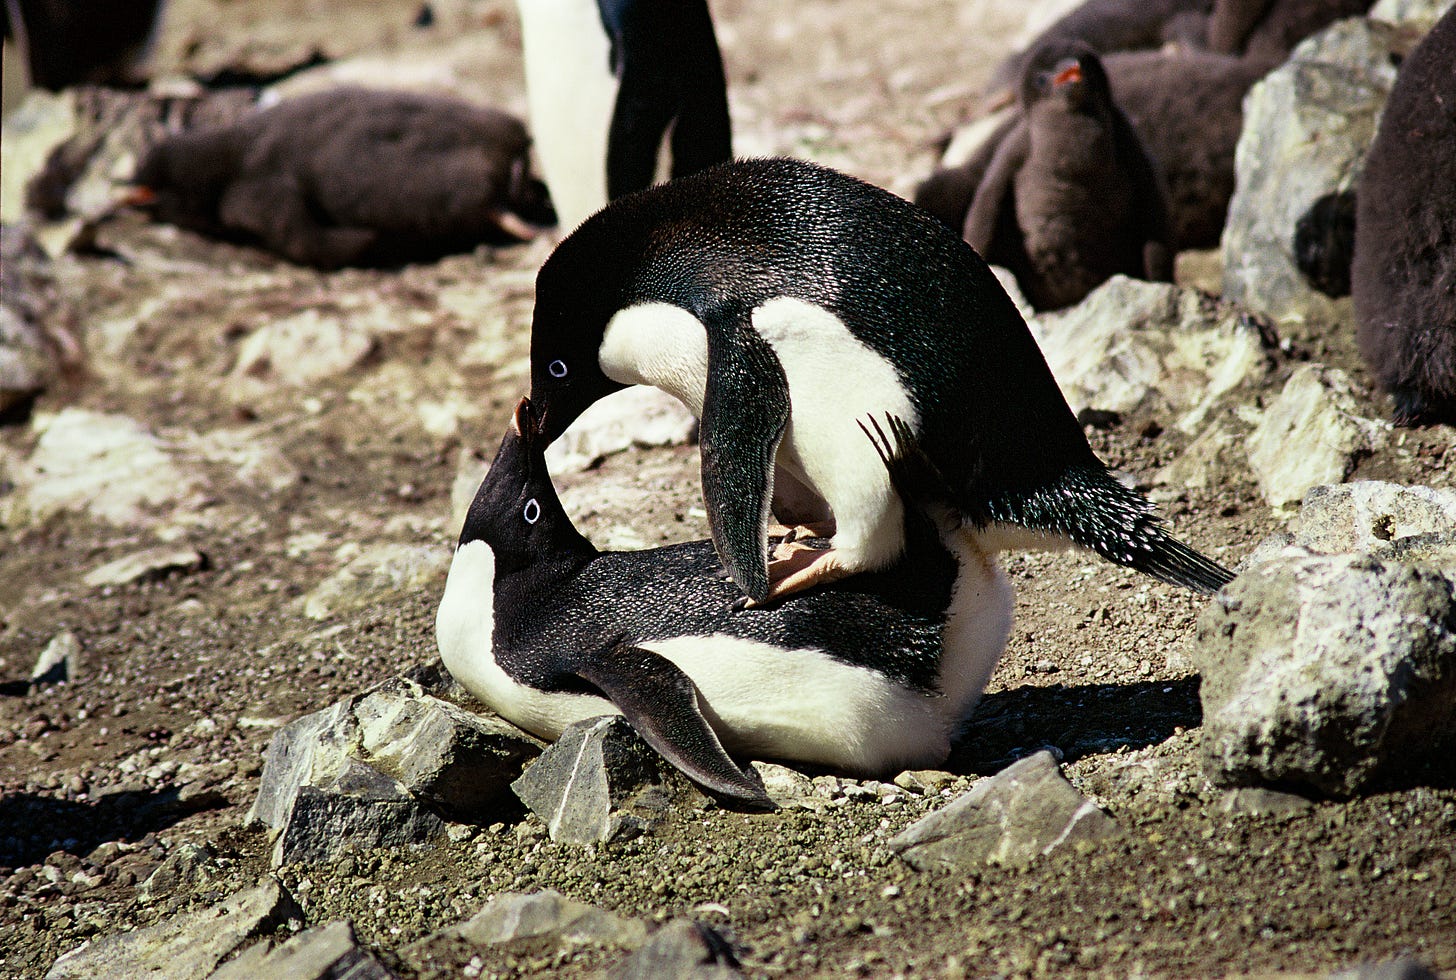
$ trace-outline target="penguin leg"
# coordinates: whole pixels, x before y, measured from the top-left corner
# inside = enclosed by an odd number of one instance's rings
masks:
[[[669,660],[650,650],[623,642],[611,647],[584,663],[576,673],[603,692],[649,745],[703,789],[748,809],[765,810],[777,809],[754,771],[741,769],[729,756],[703,713],[697,688],[689,676]]]
[[[770,588],[765,602],[776,602],[796,593],[846,578],[859,569],[843,566],[834,547],[817,548],[804,544],[791,547],[786,557],[774,559],[769,565]],[[749,601],[743,608],[755,608],[767,603]]]
[[[750,327],[745,310],[718,310],[700,317],[708,327],[708,374],[700,431],[702,482],[705,506],[715,550],[740,589],[752,600],[763,601],[769,596],[766,539],[776,454],[788,423],[790,405],[786,377],[770,345]]]

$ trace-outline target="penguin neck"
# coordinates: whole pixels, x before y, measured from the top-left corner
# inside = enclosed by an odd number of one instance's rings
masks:
[[[654,386],[676,397],[698,417],[702,415],[708,366],[707,334],[703,323],[691,313],[676,305],[660,302],[646,302],[629,306],[617,312],[608,323],[597,355],[601,369],[608,378],[623,384],[640,384]]]

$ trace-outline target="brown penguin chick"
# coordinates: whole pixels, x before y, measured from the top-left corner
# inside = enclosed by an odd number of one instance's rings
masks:
[[[1107,55],[1103,59],[1115,99],[1163,170],[1177,249],[1217,247],[1235,184],[1235,153],[1242,127],[1242,101],[1249,88],[1264,74],[1264,67],[1248,60],[1201,51],[1142,51]]]
[[[1456,10],[1449,10],[1403,62],[1366,159],[1358,190],[1351,286],[1360,350],[1382,388],[1394,396],[1394,422],[1406,426],[1434,423],[1456,424],[1456,70]]]
[[[1269,69],[1282,63],[1299,42],[1337,20],[1366,14],[1374,0],[1215,0],[1208,22],[1208,48],[1215,52],[1241,55]]]
[[[136,171],[131,202],[147,206],[158,219],[208,235],[258,244],[294,262],[321,268],[386,265],[429,260],[487,242],[498,243],[530,238],[536,225],[554,221],[543,184],[529,175],[529,139],[522,123],[506,113],[452,99],[402,92],[341,88],[288,100],[226,126],[179,133],[153,147]]]
[[[968,159],[958,165],[939,168],[917,186],[913,199],[914,203],[926,210],[955,232],[961,232],[976,191],[1001,142],[1017,124],[1018,117],[1014,114],[993,130]]]
[[[1053,309],[1075,304],[1102,282],[1118,273],[1154,280],[1171,281],[1172,239],[1162,181],[1139,136],[1116,105],[1100,59],[1085,43],[1056,43],[1037,50],[1029,63],[1020,90],[1021,121],[1001,141],[974,198],[965,224],[965,239],[990,262],[1004,264],[1014,273],[1035,309]]]
[[[992,105],[1010,102],[1034,52],[1050,44],[1063,44],[1080,41],[1104,55],[1116,51],[1156,49],[1171,43],[1183,47],[1201,47],[1205,42],[1207,23],[1213,0],[1088,0],[1054,22],[1025,48],[1004,60],[994,71],[987,92]]]

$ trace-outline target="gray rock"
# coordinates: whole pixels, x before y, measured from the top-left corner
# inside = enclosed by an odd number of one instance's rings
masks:
[[[209,976],[225,958],[257,937],[269,934],[290,920],[302,921],[303,913],[290,894],[275,880],[267,877],[257,887],[235,895],[210,908],[167,918],[156,925],[93,940],[61,956],[46,975],[47,980],[92,980],[99,977],[129,977],[164,976],[172,980],[200,980]]]
[[[1123,413],[1145,407],[1176,418],[1176,425],[1185,432],[1197,432],[1210,411],[1222,396],[1237,386],[1266,376],[1269,356],[1259,328],[1235,306],[1214,301],[1188,288],[1115,276],[1071,309],[1040,315],[1029,324],[1073,412],[1089,408]]]
[[[678,919],[667,923],[654,933],[644,945],[607,972],[607,980],[732,980],[743,976],[730,942],[712,928],[694,920]]]
[[[254,944],[216,971],[208,980],[255,980],[259,978],[286,978],[290,980],[393,980],[397,976],[358,943],[351,923],[341,920],[315,927],[299,933],[280,945],[263,942]]]
[[[676,794],[686,791],[689,784],[645,743],[619,714],[587,719],[568,726],[557,741],[511,785],[518,797],[545,823],[552,841],[585,844],[632,838],[648,830],[662,819]]]
[[[1361,481],[1350,484],[1314,486],[1304,497],[1292,542],[1320,553],[1362,553],[1393,554],[1405,544],[1427,544],[1444,539],[1456,546],[1456,490],[1417,486],[1405,486],[1379,481]]]
[[[31,672],[30,683],[32,690],[52,684],[68,682],[79,678],[81,672],[80,661],[81,647],[78,639],[71,631],[62,631],[54,636],[40,654]]]
[[[436,810],[482,822],[498,813],[508,800],[508,784],[541,744],[499,721],[478,717],[425,693],[416,682],[400,678],[292,722],[277,733],[268,747],[258,796],[245,821],[276,834],[271,857],[274,866],[301,861],[327,861],[347,847],[405,846],[435,841],[446,829]]]
[[[1340,315],[1326,296],[1312,289],[1294,262],[1295,223],[1322,197],[1355,189],[1365,156],[1397,71],[1390,56],[1399,39],[1397,30],[1386,23],[1356,18],[1337,23],[1297,45],[1287,62],[1256,83],[1245,98],[1243,129],[1236,152],[1236,186],[1222,239],[1225,298],[1272,317],[1332,321]]]
[[[553,889],[534,893],[506,893],[492,900],[470,919],[452,930],[456,935],[477,946],[543,944],[558,948],[586,944],[609,945],[636,949],[646,939],[646,926],[642,921],[618,916],[602,909],[566,898]]]
[[[194,885],[208,880],[216,869],[215,857],[209,846],[192,843],[183,843],[173,850],[142,883],[137,890],[137,900],[148,904],[169,898],[185,885]]]
[[[1220,802],[1220,808],[1226,813],[1256,816],[1290,817],[1306,812],[1314,806],[1309,799],[1295,794],[1276,791],[1261,787],[1236,787],[1225,792]]]
[[[1325,556],[1288,548],[1277,557],[1242,573],[1200,615],[1193,655],[1202,674],[1203,756],[1208,777],[1221,785],[1269,785],[1348,797],[1382,776],[1440,758],[1456,748],[1456,585],[1433,570],[1364,556]]]
[[[418,686],[398,680],[360,698],[352,711],[359,724],[358,758],[401,783],[413,795],[432,804],[440,813],[459,821],[476,822],[515,803],[509,785],[545,745],[495,715],[474,714],[444,700],[425,694]]]
[[[102,565],[88,573],[83,580],[87,585],[92,587],[125,585],[139,580],[163,578],[174,572],[186,573],[200,570],[206,566],[206,558],[194,549],[171,546],[162,546],[132,553]]]
[[[1440,17],[1453,6],[1453,0],[1378,0],[1368,11],[1368,17],[1390,23],[1417,27],[1424,32],[1429,30]]]
[[[1167,488],[1205,489],[1222,485],[1227,481],[1230,471],[1246,464],[1245,440],[1250,429],[1235,413],[1227,413],[1212,420],[1194,440],[1168,464],[1155,472],[1152,477],[1154,484]],[[1151,495],[1156,502],[1163,495],[1177,496],[1178,490],[1164,490]]]
[[[386,597],[422,588],[443,581],[451,560],[451,551],[438,546],[391,543],[370,546],[339,571],[317,586],[303,601],[303,612],[310,619],[321,620],[373,604]]]
[[[993,777],[984,780],[944,808],[926,816],[889,841],[889,848],[917,870],[970,870],[987,863],[1022,867],[1042,855],[1083,842],[1096,843],[1121,833],[1117,823],[1067,782],[1051,752],[1040,751],[1011,765]]]
[[[547,451],[546,458],[551,471],[556,474],[582,472],[594,466],[606,457],[635,446],[650,447],[688,444],[696,432],[696,419],[677,399],[653,387],[633,386],[600,400],[587,409]]]
[[[1403,956],[1395,959],[1378,962],[1364,962],[1329,974],[1329,980],[1440,980],[1440,974],[1435,972],[1415,957]]]
[[[1266,502],[1278,509],[1300,501],[1311,487],[1340,482],[1350,474],[1358,457],[1371,452],[1384,443],[1390,431],[1389,423],[1361,417],[1352,384],[1343,371],[1311,363],[1296,370],[1245,442],[1248,458]]]
[[[376,348],[377,341],[368,324],[345,314],[325,315],[314,309],[308,309],[286,318],[269,323],[251,333],[241,344],[233,371],[234,378],[262,379],[267,382],[302,387],[346,373],[360,366]]]
[[[53,385],[66,370],[78,367],[82,359],[80,345],[69,328],[75,315],[60,296],[54,269],[35,239],[23,228],[7,225],[0,227],[0,417],[12,423],[24,420],[37,396]]]
[[[62,512],[82,512],[100,521],[123,526],[157,523],[162,516],[194,508],[201,500],[206,481],[203,474],[180,458],[173,448],[132,418],[70,407],[52,415],[36,417],[33,426],[41,435],[29,459],[12,466],[9,476],[17,488],[2,505],[7,512],[0,517],[14,524],[36,523]]]

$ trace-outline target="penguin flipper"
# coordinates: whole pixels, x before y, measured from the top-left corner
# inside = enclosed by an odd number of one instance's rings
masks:
[[[702,713],[697,687],[688,675],[665,657],[641,647],[621,642],[580,666],[576,673],[603,692],[649,745],[694,782],[714,794],[752,810],[777,809],[753,771],[740,769],[723,748],[720,740]]]
[[[742,318],[734,317],[724,324],[709,315],[704,322],[708,324],[709,366],[700,431],[702,482],[705,507],[715,550],[737,585],[752,601],[763,602],[769,594],[766,541],[776,454],[789,420],[790,406],[787,381],[782,368],[771,347]]]
[[[1005,135],[997,147],[984,176],[976,189],[963,229],[963,238],[984,258],[990,262],[998,225],[1001,219],[1006,198],[1012,194],[1015,175],[1025,163],[1030,153],[1030,128],[1023,120]]]

